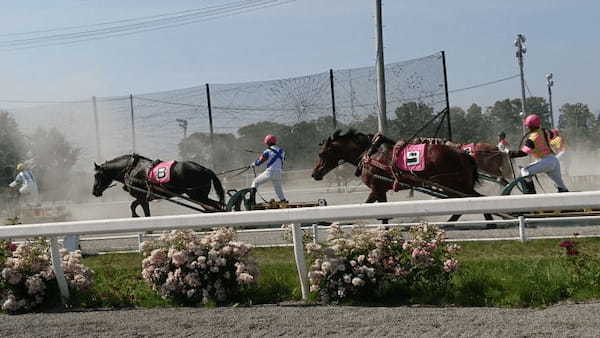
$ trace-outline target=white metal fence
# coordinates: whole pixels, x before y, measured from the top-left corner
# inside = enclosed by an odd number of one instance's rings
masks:
[[[458,214],[503,213],[545,210],[564,210],[600,207],[600,191],[555,194],[481,197],[473,198],[393,202],[377,204],[362,204],[294,209],[285,209],[190,215],[164,216],[134,219],[130,218],[53,223],[0,227],[0,239],[45,236],[50,238],[52,259],[62,296],[68,299],[68,288],[61,268],[57,237],[69,235],[81,235],[152,231],[162,231],[178,229],[208,229],[218,226],[256,226],[272,224],[292,224],[292,235],[295,257],[303,298],[308,296],[308,286],[306,266],[304,259],[301,224],[328,221],[347,221],[365,219],[375,219]],[[520,239],[526,240],[525,219],[522,215],[518,220],[520,227]]]

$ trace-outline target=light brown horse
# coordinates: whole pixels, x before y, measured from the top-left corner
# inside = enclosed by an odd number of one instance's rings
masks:
[[[361,176],[363,183],[372,190],[365,202],[387,202],[387,191],[394,189],[394,176],[403,184],[403,188],[428,186],[423,184],[423,180],[446,188],[445,193],[450,198],[473,196],[482,196],[473,188],[478,182],[477,166],[473,158],[464,152],[443,144],[431,144],[428,148],[426,160],[429,166],[422,172],[400,173],[394,175],[392,165],[392,147],[394,142],[388,139],[383,144],[384,151],[378,151],[370,156],[370,161],[362,169]],[[322,144],[318,156],[318,160],[313,170],[312,177],[316,180],[322,180],[325,175],[341,163],[347,162],[359,167],[365,153],[371,148],[373,135],[368,135],[351,130],[344,134],[338,130]],[[460,215],[454,215],[450,220],[457,220]],[[491,219],[491,215],[485,215],[486,219]]]
[[[444,139],[436,138],[416,138],[410,143],[444,144],[460,150],[465,151],[475,159],[479,171],[489,176],[496,178],[501,185],[505,185],[514,179],[514,175],[509,156],[507,153],[501,151],[494,145],[487,143],[481,143],[465,144],[452,142]],[[465,148],[472,144],[472,146],[467,152]]]

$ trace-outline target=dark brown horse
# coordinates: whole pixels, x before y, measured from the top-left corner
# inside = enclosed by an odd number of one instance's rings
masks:
[[[423,180],[447,188],[446,195],[451,198],[473,196],[482,196],[473,188],[478,182],[477,166],[473,158],[464,152],[443,144],[431,144],[428,148],[426,160],[429,166],[422,172],[401,173],[397,177],[405,189],[409,186],[416,187],[423,186]],[[311,176],[316,180],[321,180],[329,172],[341,163],[347,162],[357,166],[362,162],[365,153],[371,148],[373,136],[351,130],[344,134],[338,130],[323,143],[318,154],[319,158]],[[362,182],[372,190],[365,202],[387,202],[387,191],[394,189],[392,167],[392,149],[394,142],[388,139],[383,144],[383,151],[378,151],[371,156],[370,164],[365,164],[361,174]],[[454,215],[451,220],[457,220],[459,215]],[[491,215],[486,215],[486,219],[491,219]]]
[[[136,199],[130,205],[132,217],[138,217],[136,210],[137,206],[142,206],[145,216],[150,216],[149,201],[162,197],[169,198],[173,195],[185,195],[194,200],[202,203],[215,210],[222,210],[224,205],[224,191],[221,183],[213,171],[192,161],[179,161],[174,164],[171,170],[171,182],[160,186],[160,194],[153,194],[152,191],[157,188],[147,181],[147,172],[152,165],[154,161],[136,154],[123,155],[99,165],[95,163],[95,178],[92,194],[97,197],[102,196],[103,192],[115,181],[123,183],[123,189]],[[211,182],[220,200],[216,202],[208,197],[211,190]]]

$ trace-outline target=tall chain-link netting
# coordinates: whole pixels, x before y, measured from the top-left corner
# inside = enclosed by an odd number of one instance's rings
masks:
[[[431,107],[433,112],[438,112],[446,108],[443,63],[441,52],[426,57],[400,62],[385,65],[385,76],[387,103],[387,114],[388,120],[396,120],[395,109],[404,104],[411,102],[421,103]],[[367,117],[376,115],[378,111],[377,96],[377,75],[375,67],[358,68],[334,71],[335,83],[335,96],[338,119],[345,124],[363,120]]]
[[[307,76],[286,79],[236,84],[223,84],[211,85],[211,98],[215,123],[215,130],[219,132],[235,132],[241,127],[261,122],[272,122],[287,125],[292,125],[305,121],[315,120],[323,116],[331,116],[331,94],[329,73],[321,73]]]
[[[376,71],[375,66],[334,71],[286,79],[244,83],[202,85],[190,88],[120,97],[98,97],[94,108],[93,99],[44,105],[10,110],[24,132],[29,133],[38,128],[57,128],[72,145],[81,149],[79,164],[85,167],[94,160],[103,160],[134,151],[149,157],[162,159],[185,158],[208,162],[207,165],[223,170],[251,160],[262,147],[262,137],[269,132],[279,136],[289,155],[291,168],[307,168],[313,163],[318,143],[333,131],[334,122],[339,129],[350,126],[364,132],[376,132],[377,116]],[[387,116],[390,123],[392,136],[400,136],[415,131],[402,129],[413,129],[446,107],[442,52],[425,57],[386,65]],[[410,127],[403,122],[404,112],[416,110],[420,117]],[[209,107],[214,134],[210,136]],[[210,142],[222,145],[211,150]]]

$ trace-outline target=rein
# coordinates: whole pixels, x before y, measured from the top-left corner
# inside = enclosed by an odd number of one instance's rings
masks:
[[[240,171],[240,172],[234,175],[231,176],[234,177],[242,174],[249,170],[252,167],[248,166],[244,166],[244,167],[223,171],[216,174],[218,176],[233,172]]]

